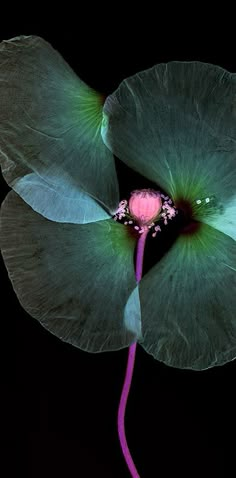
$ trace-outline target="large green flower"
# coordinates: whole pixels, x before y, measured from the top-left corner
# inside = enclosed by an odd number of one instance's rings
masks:
[[[161,64],[124,81],[115,93],[107,98],[103,111],[100,97],[79,80],[57,52],[43,40],[36,37],[21,37],[3,43],[0,48],[0,157],[4,178],[13,189],[4,202],[1,214],[1,250],[14,288],[23,307],[57,336],[85,350],[93,352],[119,349],[137,341],[158,360],[180,368],[202,369],[227,362],[236,357],[236,243],[236,137],[235,114],[236,77],[218,67],[197,62]],[[113,152],[125,163],[168,193],[185,216],[185,224],[173,246],[151,270],[136,285],[133,261],[135,239],[128,228],[111,219],[120,201]]]

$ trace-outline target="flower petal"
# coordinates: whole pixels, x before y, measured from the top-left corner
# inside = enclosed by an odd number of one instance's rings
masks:
[[[74,187],[74,198],[63,195],[59,193],[47,182],[34,173],[26,175],[15,183],[14,188],[18,195],[37,212],[44,216],[44,217],[53,221],[80,224],[85,224],[90,222],[94,222],[110,218],[110,216],[92,197],[85,193],[78,187]]]
[[[235,238],[236,198],[236,127],[235,114],[236,76],[216,66],[199,62],[172,62],[157,65],[152,68],[137,74],[123,81],[115,93],[108,97],[104,106],[104,115],[102,134],[105,144],[123,161],[129,166],[156,183],[168,193],[177,204],[180,200],[188,200],[193,208],[198,199],[213,198],[214,200],[210,205],[211,211],[208,215],[209,208],[197,208],[195,218],[211,225]]]
[[[45,41],[38,37],[30,36],[28,37],[19,37],[0,43],[0,159],[3,175],[8,184],[20,194],[24,195],[23,179],[32,173],[36,175],[37,191],[37,200],[35,196],[33,182],[24,199],[32,206],[37,202],[37,211],[43,213],[40,208],[44,209],[45,195],[51,191],[57,196],[62,196],[61,201],[64,205],[68,199],[69,220],[72,221],[72,212],[75,216],[74,222],[78,220],[77,207],[71,212],[70,205],[73,200],[77,205],[82,197],[83,203],[85,192],[99,202],[112,215],[119,201],[118,185],[113,156],[103,143],[100,132],[102,116],[102,98],[80,80],[59,54]],[[54,215],[54,205],[49,194],[48,208],[52,219],[67,222],[67,217],[61,208],[62,216]],[[93,221],[98,208],[96,204],[90,218],[87,214],[87,221]],[[48,188],[43,187],[40,195],[39,180],[48,183]]]
[[[144,276],[140,284],[140,294],[143,333],[144,341],[140,344],[157,359],[175,367],[199,370],[222,364],[234,359],[236,355],[236,251],[236,243],[228,236],[203,223],[201,227],[194,236],[184,235],[180,236],[167,254],[163,257],[159,263]]]
[[[134,300],[136,285],[133,260],[135,240],[127,235],[127,228],[111,219],[83,225],[62,224],[48,220],[35,212],[17,195],[12,190],[2,205],[0,227],[0,243],[4,260],[15,291],[22,305],[28,313],[40,321],[43,326],[61,339],[89,352],[97,352],[117,349],[128,346],[137,339],[137,331],[140,331],[140,319],[139,302]]]

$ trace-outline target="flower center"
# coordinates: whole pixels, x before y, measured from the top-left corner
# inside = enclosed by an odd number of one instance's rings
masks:
[[[162,220],[165,226],[171,218],[176,215],[177,211],[173,204],[171,199],[158,191],[151,189],[143,189],[139,190],[132,191],[129,201],[123,199],[119,204],[119,206],[113,218],[124,223],[124,225],[134,225],[134,228],[141,234],[149,229],[153,229],[152,233],[152,237],[156,236],[157,232],[161,230],[160,226],[155,224],[156,222]]]
[[[149,189],[143,189],[141,190],[136,190],[132,192],[129,202],[129,210],[131,215],[137,222],[141,226],[145,226],[150,225],[154,221],[155,221],[159,214],[161,210],[162,206],[162,202],[160,193],[156,191]]]

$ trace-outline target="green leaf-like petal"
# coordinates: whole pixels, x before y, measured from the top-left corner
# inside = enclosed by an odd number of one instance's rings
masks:
[[[94,352],[113,350],[128,346],[140,337],[140,305],[135,292],[136,288],[133,259],[135,240],[127,234],[127,228],[111,219],[83,225],[57,223],[46,219],[32,210],[21,198],[12,191],[8,195],[2,206],[0,226],[0,242],[2,253],[12,284],[20,302],[27,312],[40,321],[43,326],[61,339],[87,351]]]
[[[110,218],[110,216],[92,197],[82,191],[78,186],[74,187],[74,197],[68,197],[57,192],[48,182],[41,178],[36,173],[32,173],[25,176],[16,182],[14,188],[18,195],[37,212],[41,214],[46,218],[58,222],[62,222],[80,224],[84,224]]]
[[[68,222],[78,222],[78,204],[82,196],[82,204],[86,193],[99,202],[102,208],[113,214],[119,201],[117,180],[113,156],[101,140],[102,97],[83,83],[59,54],[45,41],[38,37],[29,37],[19,37],[0,43],[0,159],[3,176],[9,185],[39,212],[43,214],[47,193],[52,192],[64,205],[68,199],[68,205],[60,208],[51,203],[51,195],[48,196],[48,217],[57,221]],[[91,216],[87,210],[87,222],[93,221],[99,206],[95,205],[94,212],[90,206]],[[27,175],[26,183],[31,182],[31,186],[24,196],[25,187],[24,180]],[[42,187],[41,195],[39,185],[40,180],[47,183],[48,188]],[[108,217],[101,209],[97,219]],[[31,173],[35,175],[32,182],[28,177]],[[35,181],[37,185],[37,199],[34,189]],[[65,210],[71,211],[68,218]]]
[[[152,268],[140,283],[140,294],[143,334],[144,340],[142,346],[157,359],[175,367],[199,370],[222,364],[236,358],[236,242],[228,236],[203,223],[201,227],[193,236],[181,235],[169,251],[156,266]]]
[[[124,80],[115,93],[108,97],[105,103],[102,133],[105,144],[126,164],[159,185],[173,198],[177,205],[182,201],[187,201],[193,209],[195,219],[211,225],[235,238],[236,204],[236,101],[236,76],[216,66],[199,62],[171,62],[167,64],[160,64]],[[198,199],[202,201],[200,206],[195,205]],[[206,198],[211,199],[209,203],[204,202]]]

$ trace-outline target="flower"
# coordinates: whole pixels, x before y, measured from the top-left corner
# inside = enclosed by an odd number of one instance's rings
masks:
[[[235,76],[218,67],[198,62],[174,62],[158,65],[123,81],[117,91],[108,97],[103,108],[100,96],[79,80],[57,52],[43,40],[36,37],[20,37],[2,44],[0,50],[0,79],[1,123],[0,158],[3,175],[13,190],[3,204],[1,216],[1,250],[14,288],[23,307],[47,328],[62,339],[90,352],[119,349],[137,341],[156,358],[171,366],[199,370],[224,363],[236,357],[236,298],[234,293],[236,282],[236,169],[236,134],[233,104],[236,88]],[[173,216],[175,209],[170,201],[180,210],[183,218],[182,232],[168,252],[143,278],[137,286],[132,259],[136,241],[125,226],[111,217],[122,218],[129,201],[120,203],[113,154],[130,167],[152,181],[169,196],[161,202],[158,193],[147,216],[140,219],[140,193],[130,197],[129,206],[132,218],[127,217],[127,223],[139,220],[136,227],[152,226],[159,235],[161,227],[154,222],[159,213],[164,224]]]

